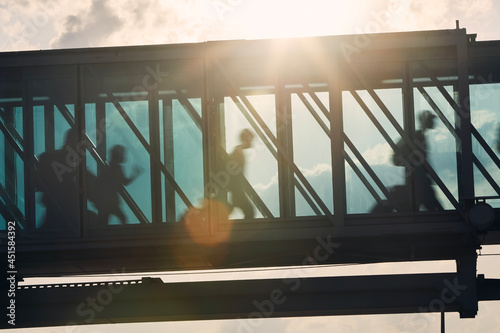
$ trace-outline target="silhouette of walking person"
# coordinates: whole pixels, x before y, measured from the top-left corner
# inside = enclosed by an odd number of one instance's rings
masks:
[[[244,190],[244,173],[246,161],[245,159],[244,150],[251,147],[254,135],[249,129],[245,129],[241,132],[240,137],[241,143],[237,146],[229,156],[229,160],[237,164],[239,172],[232,176],[227,190],[232,193],[232,207],[229,209],[232,210],[236,207],[240,208],[243,212],[245,219],[250,219],[254,217],[254,208]]]
[[[417,210],[422,206],[429,211],[433,211],[442,210],[443,208],[436,196],[432,184],[432,180],[425,166],[428,161],[428,156],[429,150],[426,135],[427,131],[435,127],[435,116],[429,110],[424,110],[419,115],[420,129],[415,132],[413,138],[414,149],[411,149],[402,138],[397,144],[399,151],[394,154],[393,159],[393,163],[397,166],[405,166],[408,161],[410,166],[405,171],[405,176],[406,184],[393,186],[390,190],[393,200],[393,206],[386,200],[380,202],[372,209],[371,213],[382,213],[391,212],[394,208],[398,211],[408,211],[412,208],[409,196],[408,184],[412,174],[415,176],[415,202]]]
[[[416,131],[414,137],[414,142],[417,149],[413,152],[413,156],[419,156],[419,160],[414,162],[410,161],[414,167],[415,181],[415,191],[417,207],[424,206],[427,211],[435,211],[444,209],[436,197],[434,189],[432,187],[432,180],[427,170],[424,165],[424,161],[428,161],[428,146],[426,138],[426,132],[434,128],[435,126],[435,120],[436,116],[429,111],[425,110],[419,114],[420,130]]]
[[[139,167],[135,167],[131,176],[127,178],[123,170],[123,165],[126,161],[126,150],[124,146],[120,145],[116,145],[111,148],[111,158],[108,166],[103,171],[99,177],[99,185],[102,190],[100,195],[100,199],[96,203],[98,210],[98,221],[100,225],[107,225],[109,221],[109,217],[112,215],[116,216],[123,225],[128,221],[120,205],[119,194],[121,187],[129,184],[137,178],[143,170]]]
[[[79,213],[78,209],[79,205],[78,192],[77,167],[80,162],[80,156],[77,152],[77,132],[76,127],[68,130],[65,134],[64,144],[61,149],[44,152],[38,157],[36,190],[42,193],[41,201],[45,206],[46,210],[44,219],[40,228],[45,228],[62,230],[77,226],[79,219]]]

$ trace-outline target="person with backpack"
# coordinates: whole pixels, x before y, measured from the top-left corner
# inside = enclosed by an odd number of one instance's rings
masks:
[[[394,186],[389,190],[393,199],[393,205],[386,200],[379,203],[372,209],[371,213],[378,213],[391,212],[394,208],[398,211],[409,211],[411,208],[411,202],[408,196],[408,185],[413,174],[415,181],[415,203],[418,210],[422,206],[428,211],[433,211],[444,210],[438,199],[432,186],[432,179],[424,165],[427,164],[429,151],[426,135],[427,132],[435,127],[435,120],[436,116],[429,110],[424,110],[419,114],[418,118],[421,128],[414,133],[412,141],[413,144],[411,148],[404,139],[400,139],[396,144],[397,148],[392,159],[394,165],[406,167],[405,174],[406,184]]]

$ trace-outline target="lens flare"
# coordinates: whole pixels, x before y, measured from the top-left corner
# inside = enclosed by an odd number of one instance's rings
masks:
[[[210,247],[218,245],[226,241],[230,235],[232,227],[229,218],[229,211],[225,203],[210,199],[205,199],[200,207],[191,207],[186,214],[184,218],[185,227],[191,239],[197,244]]]

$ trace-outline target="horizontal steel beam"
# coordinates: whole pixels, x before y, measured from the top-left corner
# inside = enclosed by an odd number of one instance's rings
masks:
[[[259,318],[373,314],[445,312],[459,312],[463,309],[477,308],[477,297],[463,297],[471,286],[464,285],[458,273],[436,273],[428,274],[302,278],[251,280],[164,283],[158,278],[145,278],[136,281],[19,287],[15,293],[15,328],[28,327],[166,321],[221,319],[246,319]],[[484,282],[479,284],[479,294],[487,294]],[[13,327],[3,320],[1,328]]]
[[[24,277],[96,274],[108,273],[114,269],[125,269],[127,273],[153,271],[287,266],[302,265],[307,258],[312,258],[318,264],[329,264],[392,262],[426,260],[456,260],[458,251],[463,248],[467,233],[464,223],[429,223],[417,226],[403,225],[381,226],[376,223],[372,226],[363,226],[339,228],[309,228],[291,229],[291,224],[285,228],[266,228],[242,231],[232,230],[229,239],[213,244],[204,239],[197,243],[197,239],[170,239],[159,232],[157,238],[140,237],[136,239],[122,238],[107,239],[104,243],[100,241],[79,244],[75,241],[74,247],[52,250],[40,244],[34,244],[29,251],[17,249],[16,262],[19,276]],[[373,231],[365,235],[361,234],[368,229]],[[340,229],[353,229],[348,232]]]

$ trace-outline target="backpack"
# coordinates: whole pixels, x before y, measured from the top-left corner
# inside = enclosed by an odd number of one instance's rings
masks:
[[[406,143],[403,138],[400,138],[398,142],[396,144],[397,148],[394,152],[392,157],[392,161],[395,166],[405,166],[407,161],[409,160],[410,154],[410,148]]]

